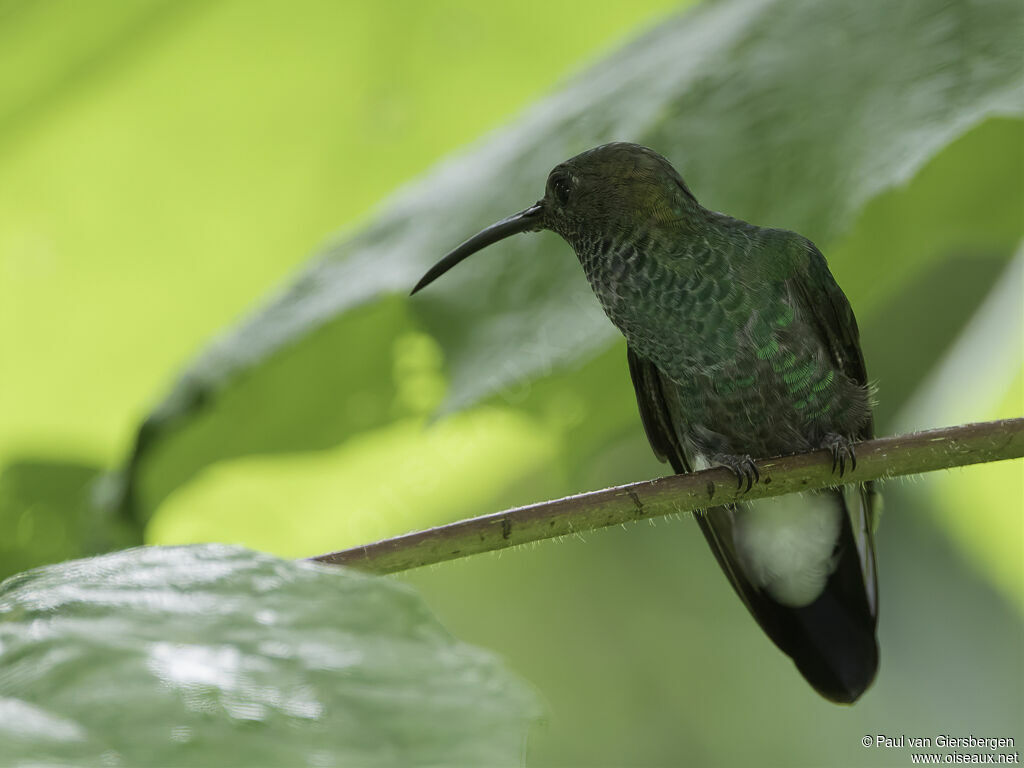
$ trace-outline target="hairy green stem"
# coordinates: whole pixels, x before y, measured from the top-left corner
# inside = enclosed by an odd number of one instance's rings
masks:
[[[372,573],[390,573],[541,540],[663,515],[692,512],[711,506],[818,489],[838,484],[830,452],[815,452],[756,461],[761,480],[747,492],[738,491],[735,474],[723,467],[639,482],[494,513],[311,558],[322,563],[349,565]],[[843,484],[926,472],[1024,456],[1024,417],[1006,420],[964,425],[856,443],[856,468],[845,472]]]

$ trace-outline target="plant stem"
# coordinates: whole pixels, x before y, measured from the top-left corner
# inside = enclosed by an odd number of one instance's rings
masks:
[[[317,562],[352,566],[372,573],[390,573],[545,539],[671,514],[690,513],[708,507],[836,486],[838,477],[833,473],[831,452],[821,451],[756,461],[761,480],[747,492],[737,491],[737,479],[731,471],[720,467],[688,474],[663,477],[498,512],[311,558]],[[856,443],[856,469],[847,468],[842,483],[856,483],[1024,456],[1024,417],[946,428]]]

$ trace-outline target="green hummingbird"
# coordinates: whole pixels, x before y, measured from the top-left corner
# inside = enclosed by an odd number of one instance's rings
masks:
[[[549,230],[561,236],[574,250],[605,313],[627,339],[628,364],[646,434],[655,454],[678,474],[714,465],[729,467],[748,491],[759,478],[753,459],[827,448],[840,477],[856,461],[851,442],[873,437],[871,396],[854,313],[814,243],[794,232],[757,226],[702,207],[669,161],[649,148],[629,143],[609,143],[577,155],[551,170],[542,200],[490,226],[455,248],[428,271],[411,292],[415,293],[478,250],[516,233]],[[755,619],[820,694],[837,703],[852,703],[867,689],[877,672],[877,593],[873,530],[877,496],[870,482],[836,489],[711,508],[695,516],[722,570]]]

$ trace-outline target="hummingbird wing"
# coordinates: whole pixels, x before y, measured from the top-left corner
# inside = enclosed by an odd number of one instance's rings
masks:
[[[793,660],[806,679],[827,699],[846,703],[854,701],[873,679],[877,663],[877,647],[874,637],[874,601],[869,612],[865,602],[860,563],[843,556],[816,600],[808,605],[796,607],[778,602],[765,590],[754,584],[745,572],[734,541],[735,515],[743,513],[743,506],[730,505],[710,508],[694,516],[719,564],[737,594],[772,641]],[[694,463],[683,447],[681,425],[675,425],[665,392],[674,384],[653,364],[628,347],[627,355],[642,422],[655,454],[663,461],[668,461],[677,473],[690,472]],[[828,491],[811,497],[817,503],[831,504],[841,511],[836,551],[856,552],[849,516],[845,512],[846,505],[841,491]],[[874,562],[873,549],[869,548],[872,575]]]
[[[850,304],[833,277],[821,252],[809,240],[803,240],[808,260],[787,282],[799,305],[799,310],[817,326],[820,337],[829,351],[834,365],[851,379],[865,387],[869,386],[863,354],[860,346],[858,326]],[[847,505],[852,511],[854,531],[860,556],[863,575],[873,617],[877,614],[877,583],[873,535],[880,498],[872,481],[857,486],[856,493],[847,493]],[[873,438],[874,434],[873,419],[869,416],[855,437],[861,440]]]
[[[660,461],[669,463],[677,474],[692,472],[692,463],[684,452],[676,430],[672,426],[673,422],[667,407],[663,389],[664,383],[659,370],[650,362],[638,355],[631,347],[627,346],[627,356],[631,378],[634,386],[641,418],[648,440],[656,456]]]
[[[864,386],[868,386],[867,374],[863,355],[860,347],[858,326],[850,304],[833,277],[821,252],[810,241],[804,240],[807,253],[807,261],[799,267],[788,281],[788,285],[796,299],[803,315],[813,321],[819,332],[819,336],[829,351],[834,365],[854,381]],[[863,439],[873,438],[873,422],[869,419],[856,437]]]

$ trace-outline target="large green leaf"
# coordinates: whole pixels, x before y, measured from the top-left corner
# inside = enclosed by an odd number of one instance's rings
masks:
[[[145,511],[209,462],[246,453],[314,447],[352,434],[339,409],[383,364],[398,322],[424,327],[442,342],[451,383],[446,407],[464,406],[495,394],[513,402],[524,385],[557,371],[596,359],[617,341],[566,247],[552,234],[517,238],[466,264],[412,303],[380,298],[405,293],[429,263],[476,229],[537,199],[548,169],[566,157],[605,140],[624,139],[650,144],[671,158],[705,204],[760,223],[797,229],[828,250],[874,198],[907,181],[945,146],[992,116],[1018,116],[1023,112],[1018,31],[1024,8],[1012,0],[964,0],[939,6],[929,0],[915,0],[898,5],[725,0],[671,20],[597,65],[527,112],[521,119],[406,188],[363,230],[329,245],[290,285],[196,359],[143,426],[123,483]],[[959,230],[981,237],[988,247],[1007,250],[1019,235],[1018,195],[995,195],[980,201],[947,189]],[[978,170],[967,189],[1015,187],[1015,168],[1007,163]],[[926,264],[934,249],[921,247],[892,276],[906,280]],[[840,275],[866,254],[858,248],[841,252],[832,265]],[[993,155],[1014,152],[1020,131],[1004,131]],[[901,259],[884,248],[867,255],[880,268]],[[357,409],[369,427],[386,417],[386,408]],[[287,413],[287,433],[262,416],[276,410]],[[283,381],[301,383],[302,397],[290,397]],[[970,225],[978,207],[986,212],[980,224]],[[336,375],[323,375],[330,359]]]
[[[489,654],[453,640],[411,591],[395,582],[350,571],[287,561],[222,545],[174,548],[145,548],[39,569],[10,578],[0,586],[0,752],[4,766],[48,764],[270,766],[319,765],[511,765],[521,763],[526,727],[538,712],[533,693]]]
[[[394,187],[536,98],[579,62],[663,13],[674,0],[592,0],[581,15],[579,3],[548,4],[543,25],[518,2],[480,3],[475,0],[434,0],[430,3],[306,0],[297,7],[277,0],[202,3],[195,0],[49,0],[44,3],[0,0],[0,424],[0,467],[72,460],[107,469],[122,458],[126,443],[165,382],[221,327],[234,321],[299,263],[330,229],[356,221]],[[385,363],[367,374],[373,386],[342,388],[331,419],[321,413],[327,445],[388,409],[393,394],[385,379],[404,351],[391,343],[392,308],[371,311],[379,324],[362,347],[347,343],[364,335],[360,326],[344,337],[324,338],[315,355],[297,362],[323,391],[334,387],[342,352]],[[237,440],[245,445],[273,417],[271,448],[278,451],[290,422],[289,403],[305,402],[301,384],[288,375],[289,395],[276,388],[235,412]],[[295,420],[305,445],[321,446],[307,421]],[[4,528],[5,546],[17,537]],[[53,483],[66,483],[58,467]]]

